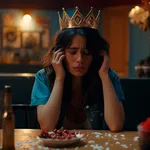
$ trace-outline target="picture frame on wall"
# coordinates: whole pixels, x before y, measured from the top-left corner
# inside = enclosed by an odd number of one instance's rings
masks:
[[[22,43],[21,41],[22,48],[27,49],[37,49],[41,47],[41,41],[40,32],[35,31],[31,32],[29,32],[25,31],[27,32],[22,32],[21,35],[21,39]]]
[[[2,29],[2,48],[13,48],[11,49],[16,48],[21,48],[21,32],[17,27],[11,26],[4,26]]]

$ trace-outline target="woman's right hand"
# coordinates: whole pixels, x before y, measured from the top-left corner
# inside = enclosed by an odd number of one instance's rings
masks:
[[[55,71],[56,76],[55,80],[64,80],[65,76],[65,72],[64,68],[62,64],[62,61],[65,57],[65,52],[61,50],[63,49],[61,47],[60,49],[54,52],[53,54],[52,61],[52,65]]]

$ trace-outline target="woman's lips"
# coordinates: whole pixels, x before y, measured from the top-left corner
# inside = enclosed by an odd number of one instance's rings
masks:
[[[73,68],[75,69],[75,70],[80,72],[84,70],[84,67],[80,67],[78,66]]]

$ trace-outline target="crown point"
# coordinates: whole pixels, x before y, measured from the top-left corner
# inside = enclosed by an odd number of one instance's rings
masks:
[[[91,10],[93,10],[93,7],[91,7]]]
[[[63,6],[62,10],[64,11],[65,9]]]
[[[59,10],[57,13],[60,14]]]
[[[75,9],[79,9],[78,5],[77,7],[76,5]]]

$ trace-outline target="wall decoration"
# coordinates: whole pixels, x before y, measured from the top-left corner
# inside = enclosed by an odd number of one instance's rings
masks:
[[[17,27],[9,26],[4,26],[2,30],[2,48],[20,48],[21,46],[21,39],[20,35],[21,37],[21,32],[19,31]]]
[[[32,18],[32,20],[26,25],[23,21],[23,16],[24,12],[20,11],[2,11],[1,16],[1,20],[0,47],[0,63],[9,64],[13,63],[18,64],[16,63],[25,64],[39,64],[41,59],[46,52],[49,47],[50,43],[50,17],[44,14],[37,13],[39,14],[29,13],[29,14]],[[18,57],[20,57],[20,61],[16,61]],[[1,61],[1,57],[2,58],[6,61]],[[5,54],[1,55],[2,51]]]
[[[22,37],[21,35],[22,41],[22,48],[31,49],[37,49],[41,47],[40,36],[40,32],[22,32]]]

